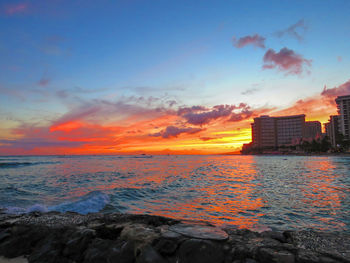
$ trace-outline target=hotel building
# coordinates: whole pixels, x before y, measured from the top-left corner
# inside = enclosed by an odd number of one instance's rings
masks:
[[[307,121],[306,123],[305,121],[305,125],[304,136],[302,136],[306,139],[311,139],[311,140],[316,138],[320,138],[322,135],[321,123],[318,121]]]
[[[275,117],[271,117],[266,115],[254,118],[254,123],[252,123],[252,143],[254,147],[262,148],[267,147],[277,147],[291,145],[297,140],[301,140],[304,136],[305,128],[305,115],[303,114],[301,115],[285,116]]]
[[[338,122],[339,124],[339,132],[344,135],[344,139],[349,140],[350,138],[349,126],[350,108],[350,95],[346,95],[348,96],[341,96],[337,97],[335,101],[336,101],[338,110],[339,118]]]
[[[327,135],[333,148],[336,148],[337,146],[339,135],[339,116],[337,115],[332,115],[334,116],[330,116],[329,122],[325,124],[326,135]]]

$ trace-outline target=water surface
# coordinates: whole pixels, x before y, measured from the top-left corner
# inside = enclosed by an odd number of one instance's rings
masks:
[[[254,229],[268,228],[277,229],[302,229],[309,228],[330,231],[350,231],[350,158],[346,157],[259,156],[141,156],[66,156],[44,157],[0,157],[0,206],[10,212],[22,213],[36,210],[45,211],[75,211],[80,213],[117,211],[128,213],[142,213],[189,219],[208,220],[219,225],[232,225]]]

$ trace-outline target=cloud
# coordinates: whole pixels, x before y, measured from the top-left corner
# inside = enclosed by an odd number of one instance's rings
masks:
[[[206,107],[204,106],[200,106],[196,105],[198,106],[187,107],[183,107],[178,109],[177,114],[179,115],[183,115],[185,114],[198,112],[210,110]]]
[[[207,137],[200,137],[200,140],[204,141],[208,141],[222,138],[220,137],[221,138]]]
[[[350,80],[348,80],[348,81],[342,84],[337,87],[331,88],[329,89],[325,86],[321,94],[323,96],[333,99],[338,96],[350,95]]]
[[[286,35],[288,35],[295,38],[299,41],[302,41],[304,38],[304,36],[303,36],[306,32],[308,28],[304,21],[304,19],[301,19],[296,23],[292,25],[286,29],[276,32],[276,36],[278,37],[282,37]]]
[[[250,95],[255,93],[259,91],[261,89],[257,88],[250,88],[252,89],[248,89],[240,93],[243,95]]]
[[[252,112],[248,106],[247,107],[243,109],[240,113],[232,113],[228,121],[234,122],[238,122],[243,120],[248,119],[253,116],[253,110]]]
[[[43,87],[47,86],[50,82],[51,80],[48,78],[43,76],[38,82],[38,85]]]
[[[242,103],[234,105],[218,105],[211,107],[199,105],[178,108],[166,98],[142,97],[122,97],[115,101],[103,99],[96,99],[88,100],[76,98],[73,103],[66,103],[68,108],[66,113],[43,120],[39,117],[28,124],[20,120],[15,128],[8,128],[11,139],[7,138],[0,142],[0,154],[76,154],[125,153],[143,151],[160,151],[166,148],[186,149],[191,145],[198,149],[202,149],[201,143],[220,138],[212,135],[217,131],[230,130],[240,127],[249,125],[248,120],[241,124],[240,121],[247,120],[256,115],[260,111],[251,109],[249,105]],[[220,152],[211,141],[205,146],[207,151]],[[209,123],[207,127],[198,127]]]
[[[192,134],[197,133],[203,130],[204,129],[189,127],[183,128],[179,128],[175,126],[168,126],[168,127],[160,132],[152,134],[151,135],[151,136],[156,137],[168,138],[172,137],[176,137],[181,134],[183,133]]]
[[[310,120],[318,120],[322,122],[326,122],[330,115],[334,115],[337,114],[337,109],[335,101],[336,97],[350,94],[350,79],[344,83],[336,87],[332,88],[328,88],[325,86],[323,90],[318,94],[305,98],[297,100],[294,104],[287,108],[271,112],[269,114],[276,115],[285,115],[306,114],[306,117]]]
[[[207,108],[202,106],[195,106],[188,108],[180,108],[178,111],[178,115],[182,116],[189,124],[202,126],[203,125],[208,124],[213,121],[218,119],[225,118],[229,118],[228,121],[233,121],[238,120],[238,115],[242,115],[240,120],[245,119],[248,114],[250,114],[249,107],[246,103],[241,103],[238,105],[217,105],[211,108]],[[233,112],[237,110],[239,112]]]
[[[82,120],[86,122],[103,124],[106,123],[118,123],[121,125],[125,123],[135,122],[159,117],[165,115],[172,115],[176,116],[176,111],[172,110],[166,106],[162,105],[162,101],[152,97],[147,98],[143,97],[132,97],[127,97],[121,98],[117,101],[111,101],[103,99],[96,99],[89,101],[76,101],[73,108],[56,120],[54,124],[60,124],[68,122]]]
[[[81,142],[53,140],[48,139],[44,138],[22,138],[24,139],[10,140],[0,140],[0,145],[2,144],[13,149],[29,150],[29,151],[34,149],[36,148],[51,147],[49,148],[58,147],[62,147],[66,148],[77,147],[81,146],[83,143]]]
[[[13,15],[21,13],[23,13],[28,10],[29,5],[26,3],[19,3],[17,4],[7,5],[5,8],[5,14],[9,15]]]
[[[242,48],[248,45],[253,45],[254,47],[265,48],[265,38],[257,34],[254,34],[256,35],[242,37],[237,40],[234,36],[233,39],[233,45],[237,48]]]
[[[292,50],[286,48],[282,48],[277,54],[273,49],[268,49],[263,58],[264,66],[263,64],[263,69],[270,69],[277,68],[278,70],[286,72],[286,75],[292,74],[297,75],[302,74],[305,66],[311,67],[312,60],[305,59],[301,55],[297,54]]]

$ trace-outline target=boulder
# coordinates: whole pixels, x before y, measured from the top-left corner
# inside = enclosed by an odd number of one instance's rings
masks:
[[[217,227],[201,225],[189,224],[176,224],[169,227],[169,230],[178,233],[192,238],[203,239],[207,239],[214,240],[223,241],[228,239],[228,234],[224,231],[221,229]]]
[[[288,251],[277,251],[271,248],[260,248],[258,254],[257,259],[262,263],[294,263],[295,261],[295,255]]]
[[[208,240],[196,239],[191,239],[184,241],[181,245],[179,249],[178,258],[178,263],[192,263],[196,262],[207,263],[220,263],[224,262],[224,254],[221,247],[213,242]]]
[[[140,254],[137,258],[136,263],[166,263],[166,261],[155,249],[150,246],[145,246]]]

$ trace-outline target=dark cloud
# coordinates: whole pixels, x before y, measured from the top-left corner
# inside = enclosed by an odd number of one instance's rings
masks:
[[[285,47],[276,53],[273,49],[268,49],[263,58],[264,64],[262,69],[271,69],[276,68],[282,71],[286,72],[286,74],[293,74],[298,75],[303,73],[305,66],[311,66],[312,60],[308,60],[304,58],[300,55],[295,53],[294,51],[289,49]]]
[[[198,112],[210,110],[206,107],[202,106],[193,106],[191,107],[182,107],[178,109],[177,114],[179,115],[183,115],[189,113],[193,113]]]
[[[176,137],[181,134],[183,133],[192,134],[197,133],[203,130],[204,129],[190,127],[180,128],[173,126],[168,126],[168,127],[160,132],[153,134],[151,134],[151,136],[156,137],[168,138],[172,137]]]
[[[170,107],[171,107],[177,104],[177,101],[175,100],[168,100],[167,103],[169,106]]]
[[[304,35],[308,28],[304,21],[304,19],[301,19],[296,23],[292,25],[286,29],[276,32],[277,37],[282,37],[286,35],[288,35],[295,38],[299,41],[301,41],[304,39]]]
[[[253,116],[253,112],[254,113],[250,108],[251,107],[247,106],[245,108],[244,107],[240,113],[232,113],[229,119],[227,120],[233,122],[237,122],[248,119]]]
[[[237,40],[234,36],[233,40],[233,45],[237,48],[242,48],[248,45],[253,45],[254,47],[265,48],[265,38],[257,34],[254,34],[256,35],[242,37]]]
[[[51,80],[48,78],[43,76],[38,82],[38,85],[43,87],[47,86],[50,82]]]
[[[208,124],[213,121],[219,119],[224,118],[228,118],[229,121],[235,121],[236,118],[238,122],[238,115],[242,114],[241,120],[245,119],[248,114],[250,108],[246,103],[241,103],[238,105],[217,105],[211,108],[207,108],[202,106],[195,106],[188,108],[183,108],[178,110],[178,115],[182,116],[189,124],[202,126],[203,125]]]
[[[200,137],[200,140],[204,141],[215,140],[213,139],[217,139],[219,138],[209,137]]]
[[[261,89],[257,88],[250,88],[252,89],[248,89],[242,92],[241,94],[244,95],[250,95],[255,93],[259,91]]]

